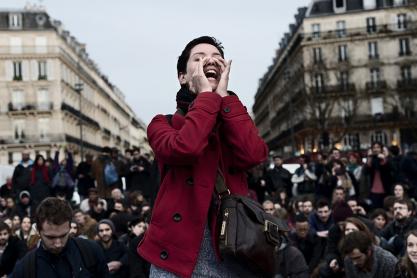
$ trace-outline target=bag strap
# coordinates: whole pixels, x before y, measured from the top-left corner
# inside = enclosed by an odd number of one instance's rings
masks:
[[[230,195],[230,191],[225,183],[225,180],[223,175],[220,169],[218,169],[217,174],[215,186],[217,194],[221,197],[224,195]]]

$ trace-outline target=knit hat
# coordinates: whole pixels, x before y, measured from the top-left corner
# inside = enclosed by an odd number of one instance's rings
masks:
[[[351,209],[347,203],[343,201],[342,201],[334,204],[333,209],[333,218],[335,223],[337,223],[346,220],[346,218],[350,217],[354,214],[353,213]]]
[[[97,235],[98,233],[100,224],[105,224],[109,225],[112,231],[113,235],[115,235],[115,230],[116,232],[114,224],[110,219],[103,219],[99,221],[97,225]]]
[[[25,191],[21,191],[19,195],[19,199],[21,199],[25,197],[30,198],[31,195],[30,194],[28,191],[24,190]]]

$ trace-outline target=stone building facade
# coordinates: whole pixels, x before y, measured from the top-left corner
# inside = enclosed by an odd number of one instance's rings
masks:
[[[387,145],[399,145],[405,150],[412,144],[417,142],[417,102],[417,8],[415,4],[404,0],[315,0],[306,8],[300,8],[295,23],[290,25],[290,32],[285,34],[271,66],[260,81],[253,108],[256,123],[263,137],[268,143],[271,150],[284,155],[291,155],[322,150],[334,146],[346,151],[353,150],[366,150],[373,141],[379,141]]]

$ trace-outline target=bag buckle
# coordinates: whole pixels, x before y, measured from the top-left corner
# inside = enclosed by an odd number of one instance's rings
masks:
[[[264,231],[267,232],[277,232],[275,233],[279,232],[279,226],[276,224],[268,220],[265,220],[264,225]]]
[[[267,240],[271,243],[276,246],[280,246],[281,244],[280,230],[278,225],[268,220],[265,220],[264,225],[264,230],[266,237]]]

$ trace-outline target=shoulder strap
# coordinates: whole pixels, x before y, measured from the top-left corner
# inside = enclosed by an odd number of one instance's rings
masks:
[[[86,268],[92,273],[94,273],[95,272],[94,267],[96,266],[97,262],[96,257],[92,254],[91,249],[87,240],[79,238],[74,238],[74,242],[75,242],[81,254],[81,256]]]
[[[25,256],[23,260],[24,274],[24,278],[35,278],[36,276],[36,249],[34,249]]]

